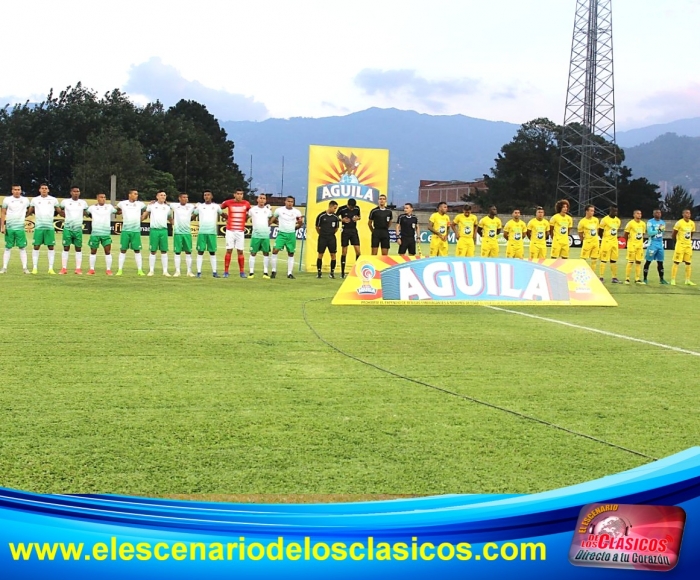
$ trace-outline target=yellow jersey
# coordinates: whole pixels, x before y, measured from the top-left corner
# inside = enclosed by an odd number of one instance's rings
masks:
[[[568,238],[569,231],[573,226],[573,218],[568,214],[564,216],[560,214],[556,214],[551,218],[550,223],[554,230],[553,233],[553,243],[569,243]]]
[[[643,245],[644,235],[646,231],[646,225],[644,221],[635,222],[637,221],[632,220],[625,226],[625,232],[628,233],[628,239],[627,246],[639,246]]]
[[[676,248],[687,248],[692,247],[692,233],[696,231],[695,225],[694,221],[690,220],[686,222],[683,218],[675,224],[673,229],[677,232],[676,239]]]
[[[621,221],[619,217],[612,218],[612,217],[608,215],[601,220],[599,224],[599,228],[603,230],[603,242],[609,242],[613,239],[617,245],[618,233],[621,226]]]
[[[580,220],[578,224],[578,230],[579,234],[582,234],[582,239],[585,240],[593,239],[597,240],[598,238],[599,219],[595,216],[589,219],[584,217]]]
[[[541,220],[534,218],[528,222],[527,229],[530,233],[530,245],[546,246],[546,241],[548,233],[550,229],[550,224],[548,220],[544,218]]]
[[[478,225],[482,230],[482,244],[484,240],[497,242],[498,232],[502,227],[502,223],[499,217],[490,218],[489,216],[485,216],[479,221]]]
[[[450,223],[450,217],[446,214],[441,215],[439,212],[436,212],[431,215],[429,220],[432,224],[433,230],[437,232],[441,235],[447,235]]]
[[[506,232],[509,234],[508,245],[523,246],[527,228],[526,223],[522,220],[516,221],[512,219],[505,224],[504,233]]]
[[[468,216],[461,214],[456,216],[453,222],[457,227],[459,231],[461,240],[465,237],[473,239],[474,232],[478,223],[478,219],[473,213]]]

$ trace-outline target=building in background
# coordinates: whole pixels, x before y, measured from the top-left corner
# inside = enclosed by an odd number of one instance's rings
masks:
[[[436,207],[439,202],[445,201],[450,209],[459,207],[465,204],[465,200],[472,199],[476,199],[477,195],[488,190],[486,182],[483,179],[469,182],[453,180],[451,181],[440,181],[420,180],[417,209],[427,209]],[[475,212],[481,209],[475,206]]]

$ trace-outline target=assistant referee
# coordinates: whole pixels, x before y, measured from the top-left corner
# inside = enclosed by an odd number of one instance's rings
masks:
[[[420,231],[417,218],[413,213],[413,205],[410,203],[404,203],[404,213],[398,218],[396,228],[397,240],[399,244],[398,254],[403,255],[407,253],[411,256],[416,256],[416,238],[420,235]]]
[[[383,193],[378,200],[379,205],[370,212],[368,223],[371,233],[371,255],[377,255],[379,247],[381,247],[382,255],[387,255],[390,247],[390,240],[389,229],[393,216],[392,211],[387,208],[387,198]]]
[[[322,278],[322,270],[323,258],[326,250],[328,250],[331,256],[330,271],[329,278],[335,278],[334,273],[336,265],[337,240],[336,235],[340,225],[340,221],[335,212],[338,206],[337,202],[331,201],[326,211],[320,213],[317,217],[315,225],[318,236],[317,250],[318,254],[317,259],[317,278]]]

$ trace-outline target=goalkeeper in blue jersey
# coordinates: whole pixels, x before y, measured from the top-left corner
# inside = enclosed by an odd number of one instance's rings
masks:
[[[661,285],[665,285],[670,284],[664,278],[664,253],[663,236],[665,229],[665,222],[661,218],[662,214],[660,209],[653,210],[653,219],[648,220],[647,225],[647,233],[649,241],[645,256],[646,260],[643,269],[643,280],[644,284],[648,284],[648,275],[650,266],[652,261],[656,261]]]

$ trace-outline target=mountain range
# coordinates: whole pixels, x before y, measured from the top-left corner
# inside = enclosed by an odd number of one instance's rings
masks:
[[[420,180],[474,180],[489,172],[501,147],[512,139],[520,125],[480,119],[459,115],[431,115],[395,109],[370,108],[350,115],[319,118],[269,119],[261,122],[223,122],[223,127],[235,144],[235,159],[243,171],[250,177],[252,156],[252,185],[260,191],[291,194],[303,200],[306,196],[309,145],[325,145],[349,147],[385,148],[390,150],[390,175],[389,194],[390,202],[397,203],[416,200]],[[700,137],[700,118],[692,118],[617,133],[617,142],[625,149],[627,165],[632,168],[634,177],[646,177],[654,182],[665,180],[675,183],[682,176],[686,187],[700,187],[700,168],[691,155],[675,155],[664,153],[670,148],[676,151],[689,143],[677,141],[679,134],[685,139]],[[668,133],[678,134],[669,138]]]

